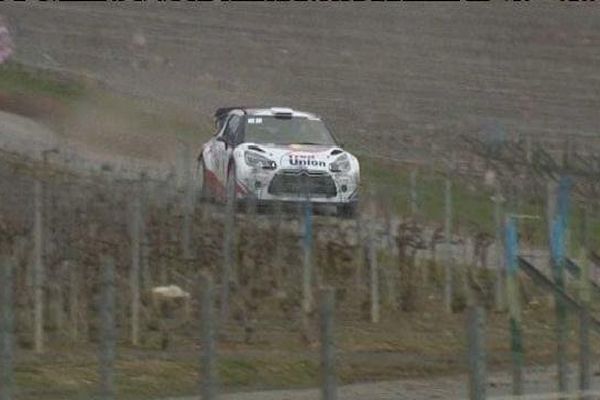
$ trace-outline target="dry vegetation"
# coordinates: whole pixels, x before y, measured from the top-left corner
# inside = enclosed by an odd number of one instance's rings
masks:
[[[147,181],[144,186],[144,238],[141,253],[142,315],[140,346],[130,345],[129,274],[131,262],[130,201],[142,188],[141,183],[112,180],[110,173],[90,180],[56,171],[49,173],[31,164],[3,160],[0,181],[16,189],[5,197],[3,216],[12,216],[4,223],[3,242],[8,245],[12,234],[24,237],[15,283],[17,356],[16,375],[20,398],[86,398],[96,390],[97,376],[99,254],[108,253],[115,257],[117,265],[118,383],[120,394],[132,399],[197,393],[200,350],[198,308],[199,272],[211,270],[218,282],[222,265],[223,209],[217,205],[198,203],[194,214],[192,259],[183,258],[181,248],[182,197],[168,182]],[[398,227],[390,248],[384,231],[379,231],[377,242],[381,271],[382,319],[377,325],[369,322],[369,280],[362,239],[357,241],[355,222],[315,216],[315,263],[316,268],[315,293],[320,284],[337,287],[336,336],[339,348],[340,379],[343,383],[412,377],[430,377],[466,372],[463,307],[472,295],[490,306],[488,333],[491,368],[505,368],[510,361],[507,315],[491,312],[493,274],[489,270],[460,265],[456,266],[454,314],[446,314],[442,309],[443,273],[441,266],[428,262],[414,263],[414,250],[430,252],[430,237],[409,220]],[[302,220],[295,215],[259,214],[238,214],[236,256],[239,286],[232,294],[232,319],[220,326],[219,367],[222,384],[227,390],[311,386],[317,384],[319,365],[314,314],[308,334],[302,329],[300,307],[302,251]],[[43,355],[36,355],[32,348],[32,300],[30,259],[32,214],[32,187],[34,178],[45,182],[45,205],[47,286],[45,294],[47,347]],[[526,361],[531,364],[548,364],[553,358],[553,312],[548,296],[523,279]],[[148,292],[152,286],[174,282],[192,294],[191,315],[180,313],[170,323],[170,341],[165,345],[160,318],[152,306]],[[576,354],[574,341],[570,355]]]

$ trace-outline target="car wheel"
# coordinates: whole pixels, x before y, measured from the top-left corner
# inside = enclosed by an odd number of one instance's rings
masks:
[[[341,218],[345,218],[350,219],[355,218],[357,214],[358,208],[356,203],[350,203],[352,204],[347,204],[341,205],[337,207],[337,216]]]

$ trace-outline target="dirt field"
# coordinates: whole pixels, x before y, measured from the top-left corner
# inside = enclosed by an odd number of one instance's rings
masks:
[[[167,114],[175,108],[182,109],[204,122],[218,106],[234,104],[278,104],[313,110],[327,117],[340,137],[357,151],[401,158],[421,156],[431,145],[452,142],[459,134],[473,133],[490,124],[500,123],[510,135],[530,135],[547,140],[568,135],[595,136],[600,120],[599,75],[600,59],[598,55],[600,10],[595,4],[551,2],[514,3],[501,1],[489,3],[417,5],[409,4],[231,4],[123,3],[107,5],[62,5],[51,3],[3,4],[0,8],[14,31],[18,60],[34,65],[83,72],[106,82],[113,90],[157,101]],[[105,132],[81,132],[77,135],[111,135]],[[199,131],[198,140],[207,134]]]

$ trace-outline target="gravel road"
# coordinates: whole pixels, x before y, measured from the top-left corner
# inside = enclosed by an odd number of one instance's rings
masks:
[[[40,157],[42,152],[59,146],[59,138],[48,128],[30,119],[13,114],[0,111],[0,148],[5,151],[22,154],[27,156],[36,158]]]
[[[456,400],[468,398],[468,376],[460,376],[430,379],[414,379],[347,385],[339,388],[338,396],[340,400],[414,400],[439,399]],[[537,367],[526,370],[525,391],[528,395],[521,399],[538,400],[544,400],[557,399],[554,367]],[[321,392],[317,389],[305,389],[301,390],[281,390],[226,394],[219,398],[225,400],[321,400]],[[511,396],[511,381],[508,373],[490,373],[487,391],[489,398],[508,400]],[[571,365],[569,377],[570,394],[576,393],[577,384],[577,370],[575,365]],[[592,388],[600,388],[600,378],[596,376],[592,383]],[[199,400],[199,397],[187,397],[185,398],[173,398],[164,400]],[[592,391],[592,398],[600,398],[600,392]]]
[[[104,165],[111,166],[114,172],[123,177],[138,177],[141,171],[153,177],[161,177],[171,172],[171,165],[154,160],[134,158],[123,154],[108,152],[100,152],[92,146],[82,141],[76,141],[54,133],[51,129],[31,119],[10,113],[0,111],[0,151],[24,156],[31,160],[42,161],[46,158],[47,162],[81,173],[97,171]]]

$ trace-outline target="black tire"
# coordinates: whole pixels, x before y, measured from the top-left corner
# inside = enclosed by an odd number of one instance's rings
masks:
[[[358,204],[356,203],[348,203],[350,204],[345,204],[337,206],[337,216],[341,218],[350,219],[352,219],[356,217],[358,210]]]

